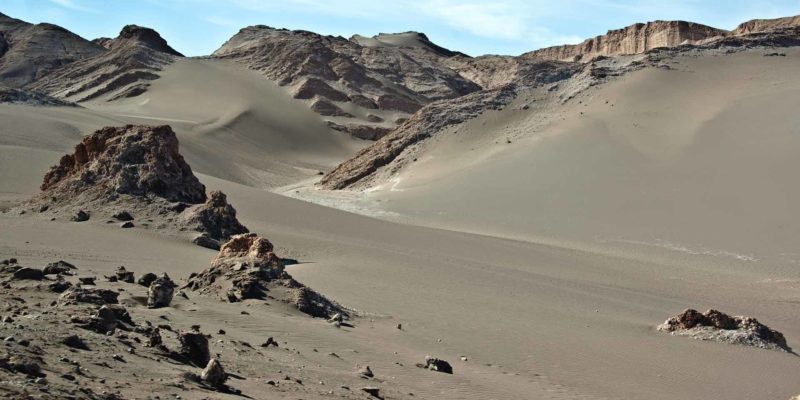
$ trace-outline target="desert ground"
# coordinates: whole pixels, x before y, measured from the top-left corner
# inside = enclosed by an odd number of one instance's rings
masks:
[[[171,308],[149,309],[134,303],[147,289],[123,286],[134,319],[156,321],[163,316],[182,330],[196,323],[212,336],[211,349],[239,378],[227,382],[242,394],[187,389],[170,384],[186,366],[157,361],[150,349],[124,355],[127,365],[111,371],[91,365],[94,376],[81,384],[138,398],[370,398],[357,388],[376,385],[386,398],[453,399],[787,399],[800,393],[798,354],[672,336],[656,330],[657,324],[689,307],[752,316],[784,334],[790,347],[800,348],[800,282],[798,161],[800,117],[795,108],[800,100],[800,49],[787,48],[783,57],[765,57],[765,49],[670,57],[667,68],[643,68],[587,88],[568,100],[553,98],[546,88],[527,89],[505,107],[451,127],[421,145],[415,159],[390,178],[366,190],[330,191],[314,187],[320,176],[371,143],[332,131],[319,116],[283,89],[242,66],[226,60],[185,58],[169,64],[144,95],[112,102],[88,101],[75,108],[0,104],[0,256],[34,266],[62,259],[77,265],[81,274],[107,275],[123,264],[129,271],[167,273],[178,282],[206,268],[217,252],[191,244],[184,234],[165,235],[139,226],[129,230],[94,219],[80,223],[13,212],[18,204],[38,193],[43,174],[86,135],[101,127],[131,124],[171,125],[180,140],[180,152],[208,190],[223,190],[242,224],[273,242],[279,255],[299,261],[286,269],[294,278],[354,311],[353,327],[338,328],[283,306],[252,302],[230,303],[189,293]],[[455,374],[442,374],[414,367],[430,355],[450,361]],[[63,353],[86,361],[110,356],[115,346],[98,340],[95,352]],[[19,335],[45,341],[48,334],[1,325],[0,336]],[[269,336],[277,338],[280,348],[251,348]],[[366,381],[355,374],[365,364],[376,376]],[[34,292],[28,302],[50,302],[46,295]],[[285,375],[301,379],[303,384],[281,381]],[[57,325],[59,334],[78,329]]]

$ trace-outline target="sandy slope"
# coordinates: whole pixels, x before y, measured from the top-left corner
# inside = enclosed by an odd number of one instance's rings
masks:
[[[90,110],[0,106],[0,195],[7,202],[35,193],[43,170],[91,128],[129,121],[171,123],[179,134],[184,155],[210,189],[223,189],[245,225],[276,243],[280,254],[302,261],[289,269],[296,278],[346,305],[378,315],[376,321],[335,337],[325,324],[315,328],[260,311],[244,320],[232,306],[204,307],[210,326],[223,319],[230,334],[252,342],[273,331],[304,348],[358,349],[359,356],[349,362],[367,362],[392,384],[395,399],[412,390],[415,398],[726,399],[787,398],[800,392],[796,371],[800,358],[782,353],[696,341],[655,332],[654,326],[685,307],[718,308],[729,313],[751,315],[785,334],[791,347],[800,348],[800,325],[796,319],[800,276],[794,265],[646,248],[609,249],[607,240],[651,241],[655,239],[758,256],[793,250],[797,196],[791,178],[796,166],[797,51],[787,57],[766,58],[754,53],[707,59],[681,59],[674,71],[646,70],[591,91],[558,110],[565,120],[526,136],[525,125],[538,126],[515,106],[470,123],[469,129],[433,145],[416,166],[402,173],[393,190],[374,191],[367,200],[416,222],[487,233],[493,237],[386,222],[294,200],[248,186],[272,186],[313,176],[314,169],[330,166],[358,144],[331,135],[309,111],[294,106],[285,94],[240,70],[229,70],[209,61],[177,62],[155,83],[151,94],[123,105],[90,105]],[[176,238],[165,238],[138,229],[122,230],[98,220],[80,224],[0,214],[0,254],[33,264],[63,258],[102,273],[123,264],[135,271],[165,270],[178,279],[206,267],[213,253]],[[455,376],[433,375],[412,366],[430,353],[454,362]],[[580,243],[571,247],[499,239],[499,235],[529,239],[547,236],[554,243]],[[505,146],[499,151],[465,153],[479,146]],[[319,361],[322,369],[335,369],[331,361]],[[514,132],[511,145],[501,141]],[[403,333],[392,327],[403,322]]]

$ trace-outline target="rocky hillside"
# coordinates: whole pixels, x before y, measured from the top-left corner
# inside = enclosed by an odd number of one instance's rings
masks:
[[[35,25],[16,19],[12,18],[0,13],[0,83],[13,88],[19,88],[40,78],[53,70],[70,63],[98,55],[104,52],[104,48],[58,26],[45,23]]]
[[[325,36],[305,31],[292,31],[259,25],[244,28],[213,54],[215,58],[235,60],[263,74],[280,85],[288,87],[294,97],[307,102],[312,109],[327,119],[332,127],[366,139],[377,139],[425,105],[437,100],[454,98],[480,90],[480,86],[444,65],[443,61],[457,54],[433,44],[422,34],[412,32],[393,35],[382,34],[371,38],[355,36],[349,40],[341,37]]]
[[[447,127],[465,122],[487,111],[505,107],[522,91],[550,84],[547,97],[556,102],[568,100],[581,90],[637,69],[649,67],[670,68],[661,61],[680,53],[689,52],[720,55],[755,48],[774,48],[800,45],[800,28],[797,17],[765,21],[752,21],[741,25],[734,34],[700,25],[680,22],[658,22],[635,25],[622,30],[612,31],[609,35],[588,40],[581,45],[556,47],[525,54],[518,57],[488,56],[472,58],[457,55],[445,61],[448,66],[482,86],[484,90],[452,100],[442,100],[425,107],[405,123],[371,146],[364,149],[323,177],[318,185],[325,189],[360,189],[385,181],[411,160],[416,159],[417,144],[437,135]],[[617,57],[606,57],[607,52]],[[614,45],[609,44],[612,37]]]
[[[42,92],[52,96],[76,102],[81,102],[102,98],[108,101],[136,96],[145,92],[149,86],[148,82],[159,78],[158,73],[166,66],[182,55],[168,45],[166,41],[154,30],[134,25],[128,25],[123,28],[118,37],[113,39],[103,38],[95,40],[95,44],[103,48],[102,52],[92,57],[83,59],[63,66],[29,85],[30,89]]]

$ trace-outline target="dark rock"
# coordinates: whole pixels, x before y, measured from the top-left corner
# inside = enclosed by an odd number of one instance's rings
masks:
[[[426,357],[426,362],[424,367],[430,370],[449,374],[453,374],[453,370],[451,365],[447,361],[436,358]]]
[[[127,271],[125,267],[123,266],[119,266],[115,272],[115,275],[118,281],[121,281],[127,283],[134,283],[135,281],[134,273],[131,271]]]
[[[8,358],[0,358],[0,368],[4,368],[13,371],[26,374],[35,377],[43,377],[47,376],[42,372],[42,366],[41,368],[42,361],[37,359],[21,355],[12,355]]]
[[[77,349],[86,350],[90,350],[84,341],[78,336],[73,334],[66,337],[61,340],[61,344],[62,343],[69,347]]]
[[[76,222],[82,222],[86,221],[90,219],[90,215],[86,212],[82,210],[78,210],[71,218],[71,221]]]
[[[153,281],[154,281],[158,278],[156,274],[152,273],[146,273],[140,277],[138,281],[138,284],[142,286],[149,287]]]
[[[208,364],[210,360],[210,354],[208,344],[208,339],[202,333],[194,331],[182,332],[179,334],[180,350],[179,349],[180,354],[188,359],[195,366],[200,367]]]
[[[120,224],[120,228],[125,228],[123,229],[131,228],[135,227],[134,223],[130,221],[127,221]]]
[[[261,347],[267,347],[271,346],[278,347],[278,342],[273,339],[273,337],[269,337],[262,345],[261,343]]]
[[[44,279],[44,275],[43,271],[39,269],[26,267],[22,267],[17,270],[13,273],[12,278],[16,280],[40,280]]]
[[[72,275],[73,271],[77,269],[74,265],[65,261],[61,260],[60,261],[54,262],[48,264],[44,267],[43,272],[46,275],[59,274],[68,275]]]
[[[166,273],[163,273],[161,277],[158,278],[149,285],[147,304],[148,308],[155,308],[166,307],[170,305],[174,294],[175,284]]]
[[[72,283],[67,281],[58,281],[50,283],[48,286],[49,290],[56,293],[62,293],[71,287],[72,287]]]
[[[362,387],[361,390],[367,393],[373,397],[380,399],[384,399],[383,398],[380,393],[380,389],[376,387]]]
[[[79,277],[78,279],[81,284],[84,285],[95,285],[96,277]]]
[[[205,233],[202,233],[197,235],[192,239],[192,243],[202,247],[214,250],[220,250],[220,245],[218,241],[212,238]]]
[[[122,210],[112,215],[114,216],[112,217],[120,221],[130,221],[134,220],[134,217],[127,211]]]

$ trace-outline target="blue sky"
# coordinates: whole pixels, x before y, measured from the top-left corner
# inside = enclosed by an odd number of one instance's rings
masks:
[[[88,39],[104,36],[115,37],[123,25],[133,23],[153,28],[160,32],[174,48],[190,56],[210,54],[243,26],[260,24],[348,37],[356,33],[370,36],[382,32],[422,31],[437,44],[472,55],[491,54],[517,54],[551,45],[571,43],[634,23],[660,19],[683,19],[732,30],[738,23],[755,18],[768,18],[800,14],[800,0],[518,0],[484,1],[428,0],[352,0],[11,0],[0,0],[0,12],[31,22],[50,22],[64,27]]]

